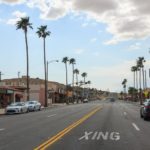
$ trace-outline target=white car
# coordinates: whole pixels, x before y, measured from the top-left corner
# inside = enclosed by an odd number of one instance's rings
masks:
[[[5,112],[7,114],[13,114],[24,113],[28,112],[28,107],[26,106],[24,102],[14,102],[16,103],[12,103],[6,107]]]
[[[86,97],[83,101],[83,103],[88,103],[88,99]]]
[[[41,108],[41,103],[35,100],[31,100],[26,102],[26,106],[27,106],[29,111],[35,111],[39,110],[40,112]]]

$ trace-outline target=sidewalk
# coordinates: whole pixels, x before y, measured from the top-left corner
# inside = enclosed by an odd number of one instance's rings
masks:
[[[0,115],[4,115],[5,113],[5,109],[0,108]]]

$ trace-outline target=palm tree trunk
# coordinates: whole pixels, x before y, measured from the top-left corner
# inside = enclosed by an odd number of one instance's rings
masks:
[[[45,79],[45,107],[47,107],[47,74],[46,76],[47,72],[46,69],[47,71],[46,62],[46,55],[45,42],[45,38],[43,38],[44,54],[44,65]]]
[[[136,70],[136,86],[138,92],[138,72]]]
[[[134,89],[135,87],[135,81],[136,83],[135,78],[135,70],[134,72],[134,78],[133,76],[134,80]]]
[[[141,82],[141,69],[140,67],[139,74],[139,83],[140,95],[140,104],[142,104],[142,95]]]
[[[72,64],[72,85],[74,88],[74,64]]]
[[[26,56],[27,70],[27,102],[30,98],[30,94],[29,91],[30,93],[29,88],[29,60],[28,47],[27,33],[27,31],[25,31],[25,36],[26,50]]]
[[[143,81],[143,91],[145,88],[145,78],[144,71],[144,67],[142,67],[142,71]]]
[[[69,104],[68,97],[68,73],[67,62],[65,63],[66,73],[66,95],[67,93],[66,97],[67,95],[66,99],[66,103]]]

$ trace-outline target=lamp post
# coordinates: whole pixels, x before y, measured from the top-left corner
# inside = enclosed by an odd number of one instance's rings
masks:
[[[48,99],[48,74],[49,76],[48,72],[49,70],[48,69],[48,65],[51,63],[55,62],[59,62],[59,60],[50,60],[52,61],[47,61],[47,101]]]

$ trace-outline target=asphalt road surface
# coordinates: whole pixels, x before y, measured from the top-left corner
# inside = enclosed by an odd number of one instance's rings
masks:
[[[42,149],[55,150],[113,150],[150,150],[150,121],[145,121],[140,118],[139,112],[140,106],[136,104],[119,101],[111,102],[108,99],[103,101],[95,101],[90,103],[65,106],[55,108],[51,108],[37,112],[30,113],[18,115],[12,115],[0,116],[0,150],[38,150]]]

